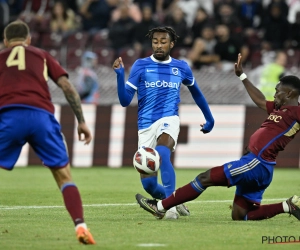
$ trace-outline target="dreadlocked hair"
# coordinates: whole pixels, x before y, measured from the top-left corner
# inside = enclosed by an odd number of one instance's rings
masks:
[[[281,84],[283,85],[290,86],[296,90],[297,90],[300,95],[300,79],[297,77],[292,75],[288,75],[286,76],[285,76],[281,78],[280,79]]]
[[[168,33],[170,37],[172,42],[174,42],[174,45],[177,41],[177,40],[179,37],[176,33],[174,29],[171,27],[165,26],[163,27],[157,27],[150,30],[149,31],[146,36],[147,37],[151,40],[152,40],[153,36],[154,33],[157,32],[161,32]]]

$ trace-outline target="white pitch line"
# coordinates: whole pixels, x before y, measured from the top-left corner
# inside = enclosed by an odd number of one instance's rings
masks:
[[[31,209],[44,209],[61,208],[65,208],[65,206],[34,206],[36,205],[28,206],[2,206],[4,205],[0,206],[0,210],[12,210]],[[138,204],[136,203],[109,203],[107,204],[92,204],[82,205],[85,207],[102,207],[115,206],[113,207],[122,206],[133,206]],[[234,200],[204,200],[202,201],[191,201],[187,203],[222,203],[231,202]],[[265,199],[262,201],[284,201],[288,198],[277,198],[275,199]]]
[[[142,244],[137,244],[137,246],[142,247],[162,247],[166,246],[166,244],[154,243],[140,243]]]

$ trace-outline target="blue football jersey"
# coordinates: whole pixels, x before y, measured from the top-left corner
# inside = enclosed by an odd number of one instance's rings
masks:
[[[138,105],[138,129],[142,129],[147,128],[160,118],[169,116],[178,115],[178,105],[180,101],[180,88],[181,84],[188,86],[192,86],[195,81],[191,69],[185,61],[175,59],[170,57],[168,61],[158,61],[152,56],[142,59],[136,60],[131,69],[129,77],[126,83],[128,85],[137,91]]]

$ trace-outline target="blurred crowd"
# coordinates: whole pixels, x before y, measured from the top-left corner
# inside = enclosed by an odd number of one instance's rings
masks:
[[[3,35],[3,28],[10,22],[17,19],[23,20],[31,27],[32,44],[47,50],[67,68],[74,69],[80,65],[82,55],[88,49],[98,56],[99,64],[110,66],[116,56],[124,57],[125,66],[129,67],[137,58],[151,55],[151,42],[145,37],[149,29],[159,26],[172,26],[180,37],[172,52],[172,57],[186,60],[195,70],[205,66],[213,66],[224,71],[231,69],[238,53],[242,53],[244,64],[252,68],[272,61],[274,53],[280,51],[287,55],[287,67],[298,67],[300,62],[300,0],[158,0],[0,0],[0,30]]]

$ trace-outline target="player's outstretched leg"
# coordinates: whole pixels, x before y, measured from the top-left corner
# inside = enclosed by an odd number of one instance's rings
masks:
[[[207,187],[214,186],[228,186],[228,182],[224,172],[224,166],[218,166],[204,172],[200,174],[191,182],[183,187],[179,188],[175,191],[167,198],[161,201],[158,201],[157,206],[159,211],[163,211],[163,209],[168,209],[171,207],[176,206],[195,199],[199,196],[205,191]]]
[[[164,213],[171,208],[192,200],[196,199],[207,187],[212,186],[227,186],[227,179],[224,173],[224,166],[218,166],[220,167],[215,167],[199,175],[191,182],[173,192],[170,196],[160,201],[151,200],[144,197],[140,195],[136,195],[136,199],[141,206],[143,208],[147,211],[157,216]]]
[[[92,235],[89,231],[83,217],[83,210],[81,198],[80,194],[77,187],[72,181],[69,163],[66,167],[62,168],[51,168],[52,173],[62,193],[64,201],[66,208],[70,215],[75,225],[75,229],[77,238],[80,243],[85,244],[96,244],[95,240],[94,240]]]
[[[167,198],[161,201],[157,201],[155,200],[149,199],[139,194],[136,195],[136,199],[140,206],[145,210],[153,215],[158,219],[162,219],[167,211],[171,208],[175,207],[180,204],[184,204],[183,203],[197,198],[205,189],[206,188],[201,187],[201,185],[199,181],[196,176],[196,179],[192,182],[178,189],[171,195]]]

